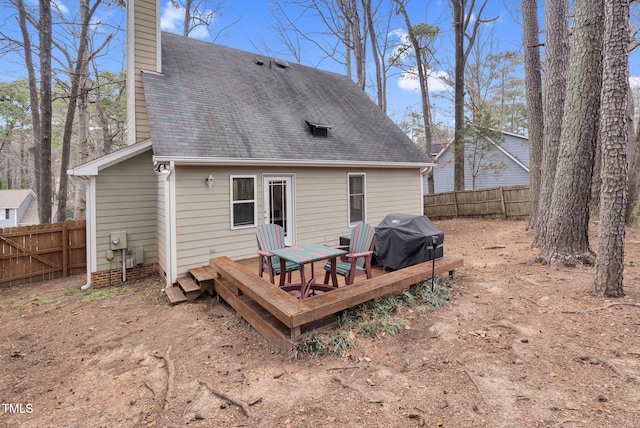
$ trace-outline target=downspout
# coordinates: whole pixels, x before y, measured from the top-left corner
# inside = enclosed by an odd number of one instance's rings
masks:
[[[87,283],[81,286],[81,290],[86,290],[90,288],[92,283],[91,279],[92,259],[94,238],[93,203],[94,199],[93,198],[91,180],[92,176],[77,176],[72,174],[68,174],[70,179],[74,183],[85,184],[86,202],[86,248],[86,253]]]
[[[174,248],[175,244],[175,232],[176,228],[175,223],[175,209],[174,205],[175,193],[175,177],[173,173],[175,166],[173,161],[171,161],[165,177],[165,246],[166,276],[166,282],[165,287],[170,287],[173,283],[173,279],[174,273],[177,269],[177,259]]]

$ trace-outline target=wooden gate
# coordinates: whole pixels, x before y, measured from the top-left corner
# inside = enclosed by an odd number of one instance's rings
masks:
[[[0,285],[5,286],[58,278],[70,275],[86,273],[86,221],[77,221],[0,229]]]

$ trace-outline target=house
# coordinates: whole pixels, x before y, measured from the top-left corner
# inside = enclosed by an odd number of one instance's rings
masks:
[[[483,137],[483,143],[480,150],[476,150],[476,159],[483,159],[473,162],[473,145],[465,145],[465,189],[470,190],[507,186],[524,185],[529,185],[529,156],[528,137],[507,132],[501,132],[502,136],[500,141],[487,137]],[[454,190],[454,168],[453,141],[449,141],[439,152],[435,157],[434,178],[435,193],[450,192]],[[424,193],[428,194],[427,178],[426,173],[423,178],[424,186]]]
[[[349,233],[350,227],[360,222],[376,224],[391,212],[423,214],[421,172],[433,163],[349,77],[255,54],[158,31],[159,1],[155,0],[128,2],[128,114],[131,144],[124,149],[71,169],[68,174],[86,182],[88,285],[135,277],[158,268],[166,277],[167,287],[190,269],[207,265],[211,257],[226,256],[235,260],[257,256],[256,228],[263,223],[278,223],[285,229],[287,243],[338,243],[339,237]]]
[[[16,190],[0,190],[0,228],[34,225],[39,223],[37,200],[35,193],[29,189],[20,189]]]

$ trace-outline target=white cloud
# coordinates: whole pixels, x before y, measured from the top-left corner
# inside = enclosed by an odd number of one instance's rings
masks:
[[[207,26],[199,26],[194,29],[189,33],[189,37],[198,39],[202,40],[206,39],[210,37],[210,32]]]
[[[68,7],[60,1],[53,0],[52,2],[55,8],[57,8],[60,12],[62,14],[65,16],[69,15],[70,11]]]
[[[177,8],[171,5],[170,1],[162,8],[161,19],[161,28],[162,30],[179,34],[183,34],[184,21],[185,11],[183,7]],[[208,39],[211,35],[209,29],[207,26],[202,25],[195,28],[189,33],[189,37],[199,39]]]
[[[640,87],[640,76],[630,76],[629,79],[629,83],[631,88],[635,89],[639,89]]]
[[[397,38],[398,41],[396,46],[394,50],[391,55],[392,58],[398,56],[401,46],[407,43],[408,41],[408,33],[405,31],[401,29],[395,29],[397,30],[393,30],[388,34],[393,38]]]
[[[429,73],[428,85],[431,92],[440,92],[449,90],[451,88],[445,83],[448,78],[448,74],[443,71],[430,70]],[[401,89],[411,91],[420,91],[416,68],[415,67],[407,71],[402,72],[398,81],[398,87]],[[400,45],[408,43],[408,33],[402,29],[395,29],[388,34],[395,37],[398,39],[398,45],[392,55],[392,57],[398,55]],[[405,55],[409,55],[407,52]]]
[[[161,18],[161,29],[167,31],[174,31],[178,28],[183,27],[184,17],[184,8],[176,8],[172,6],[168,1],[162,11]]]
[[[446,84],[449,76],[445,71],[440,71],[430,70],[428,77],[428,86],[430,92],[441,92],[450,90],[450,86]],[[414,67],[414,69],[407,72],[403,72],[398,81],[398,87],[401,89],[411,91],[419,91],[420,89],[417,74]]]

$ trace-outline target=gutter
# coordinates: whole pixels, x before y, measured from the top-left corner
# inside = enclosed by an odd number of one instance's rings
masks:
[[[235,158],[207,157],[203,158],[191,157],[154,156],[153,159],[154,163],[167,163],[172,162],[176,165],[211,165],[218,166],[231,165],[254,166],[295,166],[308,167],[312,166],[319,167],[352,167],[399,168],[422,168],[436,166],[431,162],[379,162],[357,161],[317,160],[304,160],[261,158]]]

